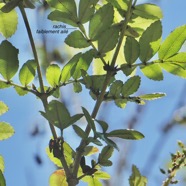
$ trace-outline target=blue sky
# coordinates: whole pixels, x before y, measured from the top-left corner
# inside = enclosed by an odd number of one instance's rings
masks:
[[[0,120],[8,122],[14,127],[16,132],[13,137],[0,143],[0,153],[5,157],[5,176],[7,180],[7,186],[12,186],[16,185],[23,186],[48,186],[48,178],[55,168],[44,153],[45,148],[48,144],[48,136],[51,135],[44,120],[37,111],[42,109],[42,105],[38,101],[33,95],[27,95],[23,97],[18,97],[12,88],[10,89],[0,91],[0,100],[4,101],[9,107],[10,110],[0,118]],[[128,176],[130,175],[131,165],[136,164],[140,170],[144,169],[145,162],[152,150],[156,151],[156,149],[152,149],[154,144],[160,136],[162,126],[167,120],[173,112],[175,105],[179,99],[180,93],[185,85],[185,80],[179,78],[166,73],[163,82],[156,82],[146,79],[139,71],[139,75],[143,77],[140,91],[144,93],[160,92],[164,92],[168,95],[160,100],[150,102],[144,107],[144,111],[137,125],[136,129],[141,131],[145,135],[145,139],[140,141],[131,142],[135,151],[130,155],[129,162],[129,167],[125,171],[123,176],[125,179],[124,185],[128,185]],[[186,23],[186,13],[185,9],[186,5],[186,0],[159,0],[158,5],[162,8],[164,16],[162,21],[163,25],[163,38],[165,38],[173,29]],[[177,149],[176,141],[180,139],[186,142],[185,130],[184,126],[179,128],[175,128],[169,137],[167,142],[160,154],[160,157],[155,165],[153,169],[152,175],[149,180],[148,186],[155,186],[160,185],[164,177],[159,172],[159,167],[163,167],[170,157],[168,153],[173,152]],[[17,33],[9,40],[17,47],[23,47],[20,51],[19,57],[22,63],[31,58],[33,58],[25,41],[27,39],[26,32],[23,26],[19,25]],[[127,122],[129,113],[134,113],[134,106],[130,103],[126,109],[111,108],[107,117],[111,124],[111,128],[120,127],[122,123]],[[39,22],[41,27],[43,22],[32,14],[32,11],[28,11],[29,18],[33,27],[34,38],[39,42],[39,37],[35,32],[37,28],[36,24],[36,20]],[[32,139],[29,134],[33,127],[38,122],[45,134],[44,134]],[[79,102],[86,106],[91,111],[94,103],[84,94],[80,94],[80,98]],[[64,38],[55,38],[51,37],[48,42],[51,44],[51,48],[63,41]],[[36,165],[34,158],[36,154],[40,155],[43,161],[43,165]],[[72,100],[71,95],[66,94],[65,97],[70,100],[69,102],[73,104],[76,99],[76,95],[74,95]],[[108,171],[115,176],[114,173],[113,168],[109,168]],[[72,106],[74,110],[80,107],[76,104]],[[117,151],[113,158],[117,159],[119,155]],[[73,137],[68,140],[73,143],[74,139]],[[48,22],[48,27],[50,28],[52,24]],[[21,23],[22,19],[20,16],[19,20]],[[3,41],[2,37],[0,37],[0,41]],[[70,136],[70,131],[67,132]],[[183,103],[185,100],[183,97]]]

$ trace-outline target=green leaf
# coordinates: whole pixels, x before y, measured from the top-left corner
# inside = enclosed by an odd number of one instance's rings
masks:
[[[15,32],[17,30],[18,20],[18,16],[16,11],[14,10],[13,10],[8,13],[1,12],[3,11],[1,8],[5,5],[3,4],[5,3],[0,3],[0,33],[6,38],[8,38],[12,36]],[[17,4],[17,1],[13,0],[15,1],[11,1],[11,3],[12,3],[16,2]],[[4,6],[4,10],[5,11],[6,11],[5,8]]]
[[[119,33],[119,27],[111,26],[113,27],[111,27],[100,35],[98,39],[98,51],[101,53],[105,53],[112,50],[116,45],[118,41]]]
[[[28,60],[21,68],[19,74],[19,79],[22,85],[26,87],[27,85],[33,81],[36,73],[36,70],[37,66],[35,61],[33,60]]]
[[[112,155],[114,150],[115,149],[111,146],[105,146],[102,150],[100,154],[99,153],[98,161],[100,165],[104,166],[108,166],[112,165],[112,162],[110,161],[108,161]]]
[[[23,89],[23,88],[16,86],[14,86],[14,88],[16,91],[16,92],[19,96],[23,96],[27,94],[28,92],[28,91]]]
[[[9,81],[14,76],[18,69],[19,64],[18,57],[18,49],[15,48],[11,43],[6,40],[0,44],[0,67],[1,65],[0,71],[1,75],[7,80]]]
[[[74,0],[47,0],[48,4],[52,7],[56,9],[56,10],[49,14],[48,18],[51,20],[64,22],[65,23],[69,24],[73,26],[77,26],[78,19],[77,16],[77,9],[76,4]]]
[[[48,146],[46,149],[46,153],[51,161],[57,166],[57,167],[62,168],[62,165],[60,159],[59,159],[55,157],[54,156],[52,152],[51,153]]]
[[[73,89],[75,93],[78,93],[82,91],[82,87],[80,83],[78,82],[74,82],[73,84],[73,88],[75,89]]]
[[[121,80],[117,80],[113,82],[110,88],[109,95],[114,96],[116,98],[120,97],[121,91],[122,91],[123,83]]]
[[[12,85],[6,83],[5,81],[1,80],[0,81],[0,89],[8,88],[12,86]]]
[[[65,171],[62,169],[58,170],[57,170],[53,173],[52,174],[49,179],[49,186],[68,186],[68,184],[66,180],[66,178]]]
[[[132,174],[129,179],[130,186],[146,186],[147,184],[147,178],[141,175],[141,174],[138,169],[134,164],[132,167]]]
[[[160,63],[160,66],[165,70],[170,73],[174,75],[176,75],[183,78],[186,78],[186,72],[185,68],[184,70],[182,66],[175,63],[176,64],[172,63]]]
[[[87,110],[83,107],[82,106],[82,110],[85,117],[87,121],[94,133],[96,132],[96,129],[95,124],[92,117],[91,116]]]
[[[72,126],[77,135],[81,138],[85,140],[88,136],[87,135],[79,126],[75,125]]]
[[[72,32],[66,37],[65,42],[66,44],[72,47],[77,48],[85,48],[90,46],[90,43],[83,35],[79,30],[76,30]]]
[[[114,11],[112,5],[110,4],[105,4],[107,5],[103,5],[94,15],[90,21],[89,28],[89,36],[91,40],[95,41],[100,35],[103,32],[107,29],[109,28],[109,27],[112,23],[114,15]]]
[[[148,64],[140,68],[144,75],[150,79],[157,81],[163,80],[163,73],[161,68],[159,64],[153,63],[154,64],[149,64],[148,66]]]
[[[132,64],[135,63],[135,62],[139,56],[140,48],[138,41],[136,40],[132,37],[127,37],[126,40],[124,48],[124,53],[126,61],[128,64]]]
[[[1,170],[0,171],[0,186],[6,186],[6,181],[3,174]]]
[[[98,122],[101,127],[103,131],[104,134],[106,132],[108,128],[108,124],[104,121],[100,120],[96,120],[96,122]]]
[[[163,60],[167,59],[175,54],[179,51],[186,39],[186,25],[182,25],[184,26],[177,27],[174,31],[173,30],[170,34],[165,40],[162,44],[159,50],[159,58]]]
[[[92,146],[86,146],[84,150],[84,151],[83,155],[86,156],[90,156],[98,152],[100,150],[96,147]]]
[[[4,160],[3,156],[0,155],[0,169],[2,172],[3,174],[4,172],[5,167],[4,164]]]
[[[116,137],[124,139],[134,140],[138,140],[144,138],[144,135],[141,133],[137,131],[128,129],[123,129],[119,130],[115,130],[110,132],[111,133],[106,133],[106,136],[109,137]]]
[[[117,107],[118,106],[120,108],[125,108],[127,104],[127,99],[118,99],[114,100],[114,101]]]
[[[162,26],[160,21],[155,21],[157,22],[152,23],[144,32],[141,37],[139,41],[140,47],[140,55],[139,57],[142,62],[146,62],[154,56],[158,50],[160,46],[161,39],[162,33]]]
[[[97,171],[96,171],[94,175],[96,178],[105,180],[110,179],[111,176],[107,173],[99,170]]]
[[[122,64],[121,67],[121,69],[126,76],[129,76],[130,75],[135,71],[136,67],[132,66],[129,64]]]
[[[7,112],[9,109],[8,107],[4,102],[0,101],[0,115],[1,115]]]
[[[11,137],[15,132],[13,127],[9,124],[5,122],[0,122],[0,140],[4,140]]]
[[[97,5],[98,0],[88,0],[90,1],[84,0],[80,0],[79,5],[79,20],[82,24],[85,23],[91,19],[91,18],[94,14],[95,8],[96,3]]]
[[[133,11],[134,14],[141,17],[148,19],[159,19],[163,18],[163,14],[161,8],[154,4],[150,4],[146,3],[145,4],[141,4],[136,6],[135,7]]]
[[[63,149],[64,155],[68,165],[70,166],[73,162],[74,160],[73,161],[75,154],[75,152],[68,143],[64,142],[63,143]]]
[[[136,92],[138,89],[140,85],[141,79],[139,76],[134,76],[130,78],[124,83],[124,84],[122,88],[122,92],[121,92],[123,96],[127,97],[128,96]]]
[[[17,5],[18,7],[18,5],[20,1],[21,0],[13,0],[15,1],[11,1],[7,2],[1,9],[1,5],[0,8],[0,10],[4,13],[8,13],[13,10]]]
[[[61,76],[61,72],[60,67],[56,64],[52,64],[47,68],[46,73],[46,78],[48,83],[53,87],[55,87],[59,85],[60,78]]]
[[[102,186],[102,184],[98,179],[93,176],[87,176],[82,179],[83,181],[88,183],[88,186]]]
[[[161,98],[167,95],[164,93],[152,93],[154,94],[149,94],[141,95],[138,97],[144,100],[153,100]]]

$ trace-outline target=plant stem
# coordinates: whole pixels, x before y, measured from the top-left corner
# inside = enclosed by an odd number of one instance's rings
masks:
[[[29,39],[33,53],[35,61],[37,65],[37,70],[39,82],[41,91],[41,93],[42,93],[46,92],[44,90],[44,86],[42,77],[41,70],[38,58],[36,49],[32,34],[29,23],[27,17],[26,13],[23,6],[22,2],[19,3],[19,8],[23,18],[25,24]]]

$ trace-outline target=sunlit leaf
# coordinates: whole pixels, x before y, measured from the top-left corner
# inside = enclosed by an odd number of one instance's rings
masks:
[[[136,92],[138,89],[140,85],[141,79],[139,76],[134,76],[130,78],[124,83],[124,84],[122,88],[122,95],[124,96],[128,96]]]
[[[6,83],[5,81],[1,80],[0,81],[0,89],[8,88],[12,86],[11,85]]]
[[[5,13],[0,10],[0,32],[5,38],[8,38],[12,36],[15,32],[17,30],[18,20],[17,12],[14,10],[10,11],[9,13]],[[4,3],[0,3],[0,9],[4,6]],[[12,3],[16,1],[11,1]]]
[[[174,31],[173,30],[170,34],[165,40],[162,44],[161,46],[158,55],[159,53],[159,58],[163,60],[164,60],[172,56],[178,52],[182,46],[186,39],[186,25],[182,25],[184,26],[177,27]]]
[[[138,97],[144,100],[153,100],[161,98],[167,95],[164,93],[151,93],[153,94],[149,94],[141,95]]]
[[[3,174],[1,170],[0,171],[0,185],[2,186],[6,186],[6,181]]]
[[[117,107],[118,106],[120,108],[125,108],[127,104],[127,99],[115,99],[114,101]]]
[[[102,32],[106,30],[111,25],[113,20],[114,12],[112,5],[108,4],[107,4],[103,6],[94,14],[94,15],[90,21],[89,28],[89,36],[91,40],[96,40]]]
[[[3,173],[5,168],[4,164],[4,160],[3,156],[0,155],[0,169],[2,172]]]
[[[144,4],[142,4],[135,6],[133,13],[138,16],[140,16],[147,19],[159,19],[163,18],[163,14],[161,8],[154,4],[150,4],[146,3]]]
[[[25,86],[26,86],[33,81],[34,78],[36,73],[36,68],[37,66],[35,61],[33,60],[28,60],[21,68],[19,74],[19,79],[22,85]]]
[[[13,127],[9,124],[5,122],[0,122],[0,140],[4,140],[11,137],[15,132]]]
[[[61,73],[60,67],[56,64],[53,64],[49,66],[46,71],[46,77],[47,81],[52,87],[56,87],[58,84],[59,86],[59,84]]]
[[[8,107],[4,102],[0,101],[0,115],[1,115],[7,112],[9,109]]]
[[[139,41],[140,49],[140,55],[139,57],[142,62],[146,62],[154,56],[158,50],[160,46],[161,39],[162,33],[162,29],[161,22],[159,21],[155,21],[157,22],[152,23],[144,32],[141,37]]]
[[[130,186],[146,186],[147,184],[147,178],[141,175],[141,174],[138,169],[134,164],[132,167],[132,174],[129,179]]]
[[[93,15],[95,10],[95,5],[97,4],[98,0],[80,0],[79,7],[79,20],[81,23],[85,23],[90,20],[90,19]]]
[[[100,151],[99,150],[97,147],[91,146],[87,146],[84,151],[84,156],[90,156]]]
[[[70,166],[73,162],[74,160],[73,161],[75,154],[75,152],[68,143],[64,142],[63,143],[63,149],[64,155],[68,165]]]
[[[132,37],[127,37],[126,42],[124,48],[124,53],[126,61],[128,64],[132,64],[136,61],[139,56],[140,48],[138,41],[136,40]]]
[[[14,86],[14,88],[16,92],[19,96],[23,96],[29,93],[28,92],[28,91],[23,89],[23,88],[16,86]]]
[[[18,69],[19,64],[18,57],[18,49],[15,48],[11,43],[6,40],[4,40],[0,45],[0,72],[3,77],[7,80],[9,80],[14,76]]]
[[[106,133],[106,136],[109,137],[116,137],[124,139],[134,140],[138,140],[144,138],[144,135],[141,133],[137,131],[128,129],[119,129],[121,130],[116,130],[109,132],[111,133]]]
[[[149,65],[148,64],[140,68],[144,75],[150,79],[158,81],[163,80],[163,73],[161,68],[159,64],[154,63]]]
[[[102,33],[98,39],[98,51],[101,53],[105,53],[112,50],[116,45],[118,41],[119,33],[119,28],[117,27],[112,26],[112,27],[109,28],[109,29]]]
[[[79,30],[76,30],[72,32],[66,37],[65,42],[66,44],[72,47],[77,48],[85,48],[90,46],[90,43],[83,35]]]
[[[58,170],[57,170],[53,173],[52,174],[49,179],[49,185],[52,186],[68,186],[68,184],[66,180],[66,178],[65,171],[62,169]]]

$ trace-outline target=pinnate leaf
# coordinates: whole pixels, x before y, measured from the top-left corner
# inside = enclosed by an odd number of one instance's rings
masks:
[[[0,10],[0,32],[5,38],[8,38],[12,36],[15,32],[17,30],[18,20],[17,12],[14,10],[10,11],[9,13],[5,13]],[[0,3],[0,9],[4,6],[4,3]],[[14,0],[13,2],[15,2]]]
[[[141,175],[141,174],[138,169],[134,164],[132,167],[132,174],[129,179],[130,186],[146,186],[147,184],[147,178]]]
[[[138,89],[140,85],[141,79],[139,76],[134,76],[130,78],[124,83],[124,84],[122,88],[122,95],[124,96],[128,96],[136,92]]]
[[[161,39],[162,33],[162,26],[160,21],[155,21],[157,22],[152,23],[144,32],[141,37],[139,41],[140,47],[140,55],[139,57],[142,62],[146,62],[154,56],[158,50],[160,46]]]
[[[120,129],[122,130],[117,130],[111,131],[111,132],[106,134],[107,137],[116,137],[124,139],[135,140],[139,140],[145,137],[144,136],[142,133],[141,133],[135,130],[125,129]]]
[[[8,107],[4,102],[0,101],[0,115],[1,115],[7,112],[9,108]]]
[[[157,81],[163,80],[163,73],[161,68],[159,64],[154,63],[152,64],[146,65],[140,68],[144,75],[150,79]]]
[[[46,78],[48,83],[53,87],[55,87],[59,85],[59,84],[61,73],[60,67],[56,64],[53,64],[49,66],[46,71]]]
[[[36,73],[36,68],[37,66],[35,61],[33,60],[28,60],[21,68],[19,74],[19,79],[22,85],[25,86],[26,86],[33,81],[34,78]]]
[[[88,0],[90,1],[84,0],[80,0],[79,7],[79,20],[81,23],[85,23],[90,20],[90,19],[93,15],[95,10],[95,5],[97,4],[98,0]]]
[[[11,137],[15,132],[14,131],[13,127],[7,123],[5,122],[0,122],[0,140],[4,140]]]
[[[85,48],[90,46],[90,42],[88,42],[88,41],[79,30],[76,30],[72,32],[66,37],[65,42],[66,44],[72,47],[77,48]]]
[[[19,64],[18,57],[18,49],[15,48],[11,43],[6,40],[4,40],[0,45],[0,74],[7,80],[9,80],[14,76],[18,69]]]
[[[49,186],[68,186],[68,184],[66,180],[66,178],[65,171],[62,169],[58,170],[57,170],[53,173],[52,174],[49,179]]]
[[[161,46],[158,55],[159,53],[159,57],[162,61],[163,60],[167,59],[175,54],[179,51],[186,39],[186,25],[182,25],[184,26],[177,27],[174,31],[173,30],[170,34],[165,40],[162,44]]]
[[[94,15],[90,21],[89,28],[89,36],[92,41],[97,40],[97,39],[101,33],[105,31],[105,30],[109,28],[109,27],[112,23],[114,15],[114,11],[112,6],[111,4],[107,4],[103,6],[94,14]]]

